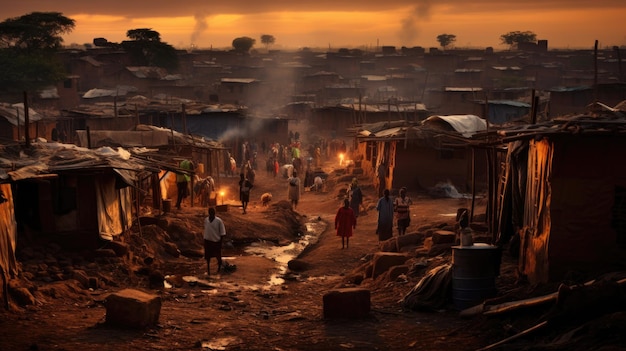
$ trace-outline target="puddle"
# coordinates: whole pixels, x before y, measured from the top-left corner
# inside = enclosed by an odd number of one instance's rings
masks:
[[[284,283],[284,279],[282,278],[287,271],[287,266],[288,262],[298,257],[307,246],[317,243],[319,236],[327,227],[327,223],[317,219],[313,221],[305,223],[307,233],[301,236],[299,240],[291,243],[285,246],[276,246],[275,244],[266,242],[254,243],[248,246],[244,251],[249,254],[260,256],[270,259],[278,263],[278,273],[271,275],[267,283],[271,286],[280,285]]]
[[[305,234],[300,234],[300,239],[284,246],[278,246],[271,242],[259,242],[251,244],[244,249],[245,254],[263,257],[271,260],[277,263],[277,273],[271,275],[265,283],[265,288],[269,288],[283,284],[285,281],[283,277],[288,269],[288,262],[298,257],[306,247],[317,243],[320,234],[326,230],[328,224],[317,217],[311,221],[304,224],[307,231]],[[223,288],[226,285],[233,285],[223,280],[204,279],[194,276],[184,276],[182,279],[188,284],[193,285],[197,285],[207,289],[201,290],[206,293],[215,293],[217,287]],[[235,260],[237,257],[223,257],[223,260]],[[172,288],[172,285],[165,280],[165,288]],[[258,289],[260,286],[247,286],[251,289]]]

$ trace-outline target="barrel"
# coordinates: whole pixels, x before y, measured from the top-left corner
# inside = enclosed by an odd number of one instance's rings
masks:
[[[480,243],[476,243],[471,246],[452,246],[452,300],[456,309],[461,310],[477,305],[496,295],[497,291],[495,284],[495,278],[499,275],[500,259],[500,249],[496,246]]]

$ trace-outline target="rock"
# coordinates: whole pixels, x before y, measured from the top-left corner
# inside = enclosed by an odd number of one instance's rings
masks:
[[[412,233],[397,237],[399,247],[420,245],[423,243],[424,239],[424,235],[420,233]]]
[[[165,279],[168,283],[174,287],[178,288],[182,287],[185,283],[185,282],[182,276],[178,275],[170,275]]]
[[[74,270],[72,276],[72,278],[78,281],[82,286],[85,289],[89,287],[89,277],[85,271],[81,270]]]
[[[23,286],[20,281],[16,280],[10,280],[8,284],[8,291],[10,295],[16,302],[20,306],[35,305],[36,301],[35,297],[31,293],[28,288]]]
[[[106,299],[105,303],[106,311],[106,324],[114,326],[140,329],[156,325],[160,316],[161,300],[160,296],[148,294],[138,290],[130,289],[125,289],[118,292],[110,294]]]
[[[369,313],[371,308],[370,295],[370,290],[359,288],[345,288],[328,291],[323,297],[323,315],[325,319],[359,318],[366,317]]]
[[[129,248],[128,244],[118,241],[112,241],[108,243],[109,248],[113,250],[118,257],[122,257],[128,254],[129,250]]]
[[[150,289],[156,289],[163,288],[164,286],[165,277],[164,276],[160,271],[156,270],[149,273],[148,280]]]
[[[310,264],[302,260],[297,259],[293,259],[288,262],[288,268],[293,271],[300,272],[310,269]]]
[[[165,252],[166,252],[172,256],[177,258],[180,257],[180,252],[176,244],[169,242],[165,242],[163,245]]]
[[[455,232],[451,231],[443,230],[438,230],[434,232],[432,236],[432,240],[433,244],[454,243],[456,238],[456,236]]]
[[[381,274],[389,270],[392,266],[403,265],[409,257],[405,254],[384,252],[379,252],[374,255],[373,262],[373,267],[372,278],[374,279]]]
[[[451,247],[455,245],[455,243],[446,243],[442,244],[434,244],[430,249],[428,253],[429,257],[437,256],[441,254],[446,252],[451,251]]]
[[[405,265],[401,265],[399,266],[395,266],[390,268],[389,271],[389,281],[396,281],[397,278],[402,275],[406,275],[409,271],[409,267]]]

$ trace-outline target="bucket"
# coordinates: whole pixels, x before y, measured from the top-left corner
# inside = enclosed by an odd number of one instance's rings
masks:
[[[166,211],[166,213],[171,211],[171,199],[163,199],[162,202],[163,208],[162,208],[165,213]]]
[[[495,278],[499,273],[500,251],[496,246],[480,243],[476,243],[471,246],[452,246],[452,297],[453,303],[456,309],[461,310],[477,305],[496,295]]]

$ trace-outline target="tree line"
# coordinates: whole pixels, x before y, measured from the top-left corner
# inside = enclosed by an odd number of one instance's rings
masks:
[[[534,32],[530,31],[511,31],[500,36],[501,43],[508,45],[512,49],[517,48],[521,43],[525,43],[536,42],[537,36]],[[446,49],[456,41],[456,35],[444,33],[437,36],[436,39],[440,45],[444,50]]]
[[[62,35],[70,33],[75,27],[75,21],[58,12],[35,12],[21,16],[7,19],[0,23],[0,91],[8,92],[37,91],[64,80],[67,76],[63,65],[54,53],[62,48]],[[101,47],[117,47],[129,53],[133,65],[161,67],[170,70],[175,70],[179,64],[176,48],[161,40],[160,33],[150,28],[129,29],[125,35],[130,39],[119,43],[112,43],[103,38],[94,38],[93,45]],[[512,49],[523,42],[535,42],[536,34],[529,31],[513,31],[500,36],[502,43],[510,45]],[[257,41],[249,36],[235,38],[232,42],[233,51],[248,54]],[[456,34],[442,34],[437,36],[437,41],[445,50],[456,41]],[[268,51],[277,39],[271,34],[261,34],[260,41]]]

